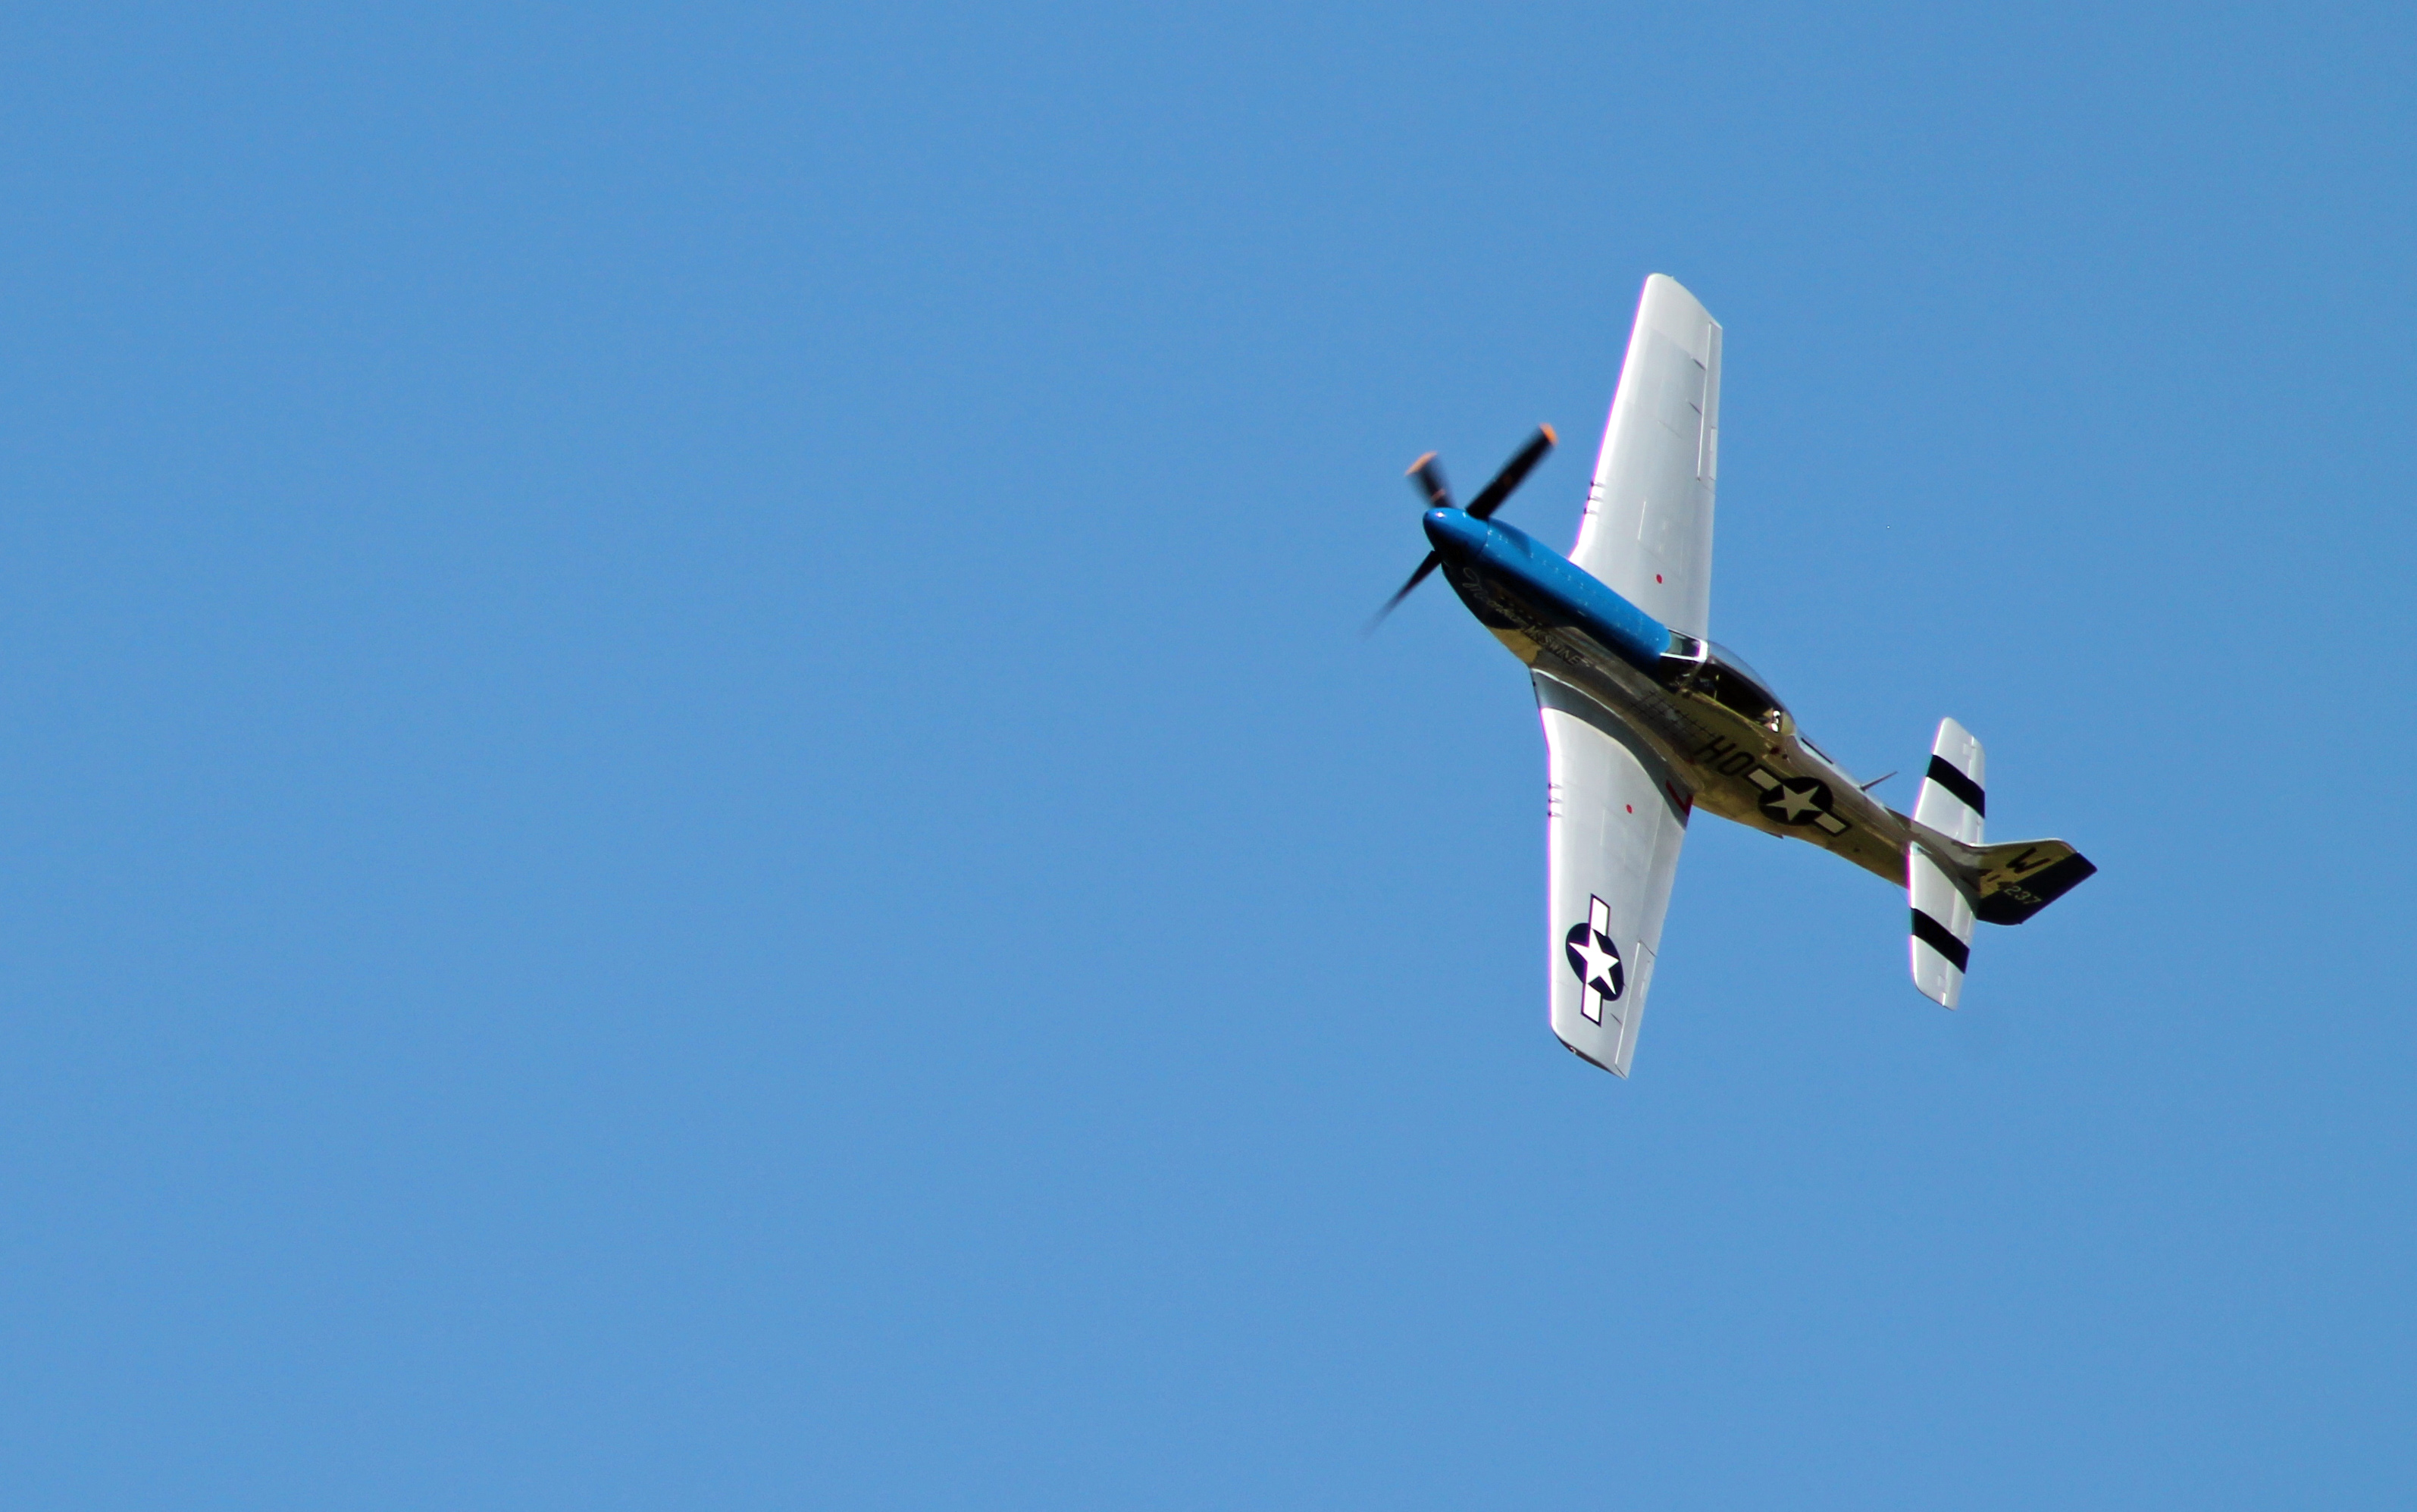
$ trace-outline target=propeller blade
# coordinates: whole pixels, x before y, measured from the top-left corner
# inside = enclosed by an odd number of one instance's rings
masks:
[[[1467,513],[1477,519],[1486,519],[1499,507],[1549,450],[1557,444],[1558,437],[1551,426],[1545,424],[1504,466],[1467,507]]]
[[[1362,633],[1372,633],[1384,620],[1439,564],[1439,557],[1431,551],[1400,589],[1392,596],[1368,623]]]
[[[1429,452],[1414,462],[1406,474],[1426,501],[1429,507],[1452,507],[1454,503],[1435,452]]]

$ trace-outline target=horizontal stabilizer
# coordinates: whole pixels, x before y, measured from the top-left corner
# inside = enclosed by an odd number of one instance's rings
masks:
[[[1908,850],[1907,875],[1911,913],[1909,951],[1912,974],[1919,990],[1948,1008],[1955,1008],[1969,960],[1975,913],[1972,901],[1949,869],[1953,862],[1917,841]],[[1953,718],[1940,721],[1925,778],[1920,788],[1914,818],[1920,825],[1966,846],[1979,846],[1984,831],[1984,756],[1981,743]]]
[[[1941,720],[1912,819],[1915,837],[1907,853],[1907,879],[1911,906],[1911,968],[1917,985],[1924,994],[1953,1009],[1960,993],[1975,921],[2012,926],[2024,922],[2095,872],[2096,868],[2065,841],[2051,839],[1984,845],[1985,766],[1982,744],[1953,718]]]
[[[1941,720],[1913,818],[1927,827],[1969,846],[1979,846],[1983,841],[1985,809],[1984,751],[1980,742],[1953,718]]]
[[[1956,1006],[1968,963],[1976,914],[1963,891],[1927,848],[1918,842],[1908,849],[1908,879],[1911,914],[1909,951],[1912,974],[1918,989],[1951,1010]]]

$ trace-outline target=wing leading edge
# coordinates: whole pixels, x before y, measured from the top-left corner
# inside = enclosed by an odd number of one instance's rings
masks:
[[[1555,1034],[1575,1053],[1624,1078],[1629,1072],[1693,795],[1619,719],[1576,689],[1540,673],[1533,677],[1548,753],[1548,857],[1550,1018]]]

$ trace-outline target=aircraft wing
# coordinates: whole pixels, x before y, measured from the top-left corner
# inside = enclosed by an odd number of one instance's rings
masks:
[[[1717,470],[1721,329],[1691,294],[1674,280],[1658,273],[1647,279],[1571,561],[1671,628],[1707,640],[1715,479]]]
[[[1550,1018],[1555,1032],[1569,1049],[1621,1077],[1628,1075],[1693,796],[1620,719],[1572,687],[1539,673],[1533,678],[1548,750],[1548,856]]]

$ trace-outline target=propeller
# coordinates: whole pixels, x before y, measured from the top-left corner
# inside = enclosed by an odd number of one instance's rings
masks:
[[[1482,520],[1495,513],[1558,440],[1551,425],[1544,425],[1511,458],[1466,508],[1470,517]],[[1430,508],[1455,507],[1449,486],[1434,452],[1419,458],[1406,474]],[[1371,633],[1407,596],[1439,566],[1439,557],[1431,551],[1408,578],[1370,621],[1366,628]]]
[[[1543,425],[1505,465],[1467,507],[1467,512],[1480,520],[1490,518],[1557,443],[1557,434],[1549,425]]]

